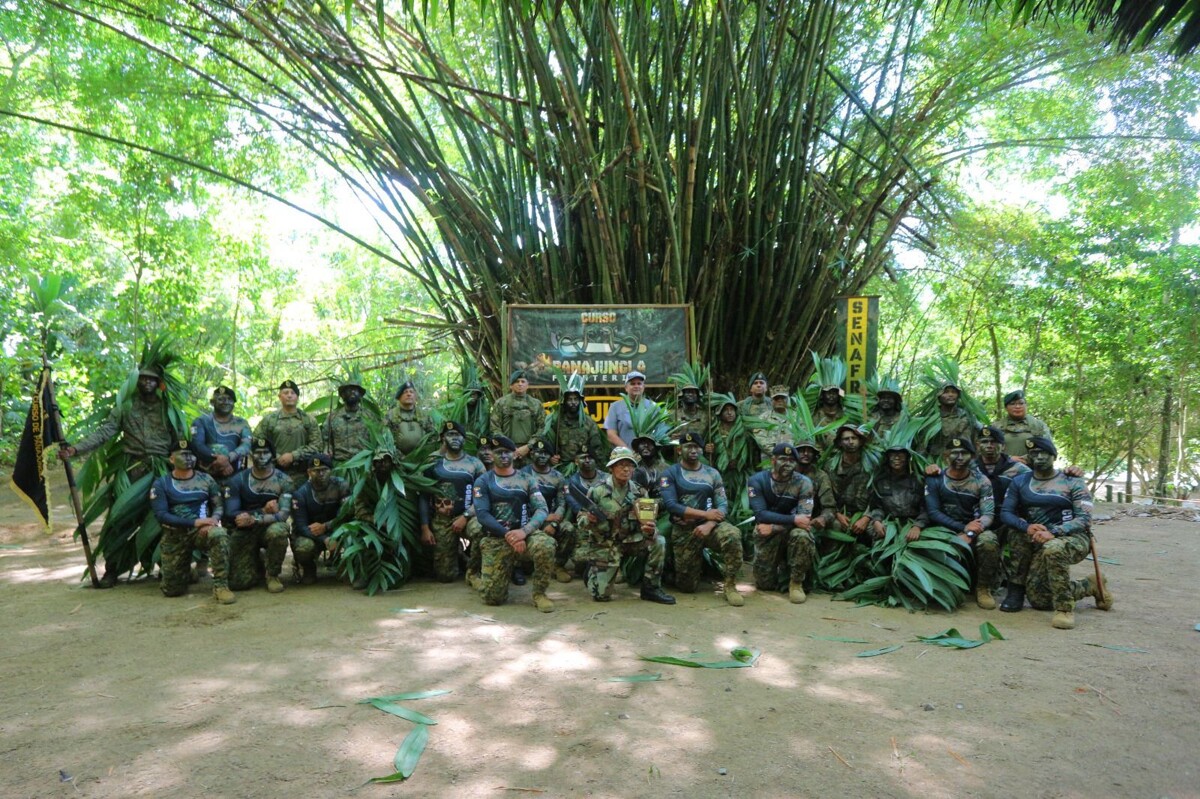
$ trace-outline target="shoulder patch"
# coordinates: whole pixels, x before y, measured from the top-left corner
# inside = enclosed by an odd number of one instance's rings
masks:
[[[669,479],[665,476],[659,479],[659,483],[660,487],[669,487],[670,483]]]
[[[157,497],[157,493],[156,488],[152,486],[149,492],[149,499],[154,501]]]
[[[758,495],[756,489],[752,486],[748,486],[748,495],[751,497],[755,497]]]

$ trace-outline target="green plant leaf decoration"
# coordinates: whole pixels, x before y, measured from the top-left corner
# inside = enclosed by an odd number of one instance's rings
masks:
[[[424,699],[449,694],[453,691],[446,689],[434,689],[432,690],[409,692],[395,694],[384,696],[367,698],[359,701],[359,704],[372,704],[376,702],[383,702],[388,703],[400,701],[408,701]]]
[[[374,700],[369,703],[381,711],[406,719],[420,725],[437,725],[436,721],[425,715],[420,713],[390,702],[378,700]]]
[[[761,650],[742,647],[736,647],[731,650],[731,656],[735,659],[724,661],[701,661],[670,656],[649,656],[639,655],[639,659],[650,662],[694,668],[727,669],[752,667],[761,655]]]
[[[898,650],[902,648],[904,644],[896,644],[878,649],[865,651],[856,653],[856,657],[863,658],[873,657],[887,654]]]
[[[660,681],[664,679],[661,673],[643,674],[613,677],[608,679],[607,682],[630,683],[634,683]]]
[[[402,781],[410,777],[415,770],[417,764],[427,745],[429,734],[428,726],[419,723],[406,737],[397,751],[394,760],[395,773],[384,777],[371,778],[372,783],[388,783]]]

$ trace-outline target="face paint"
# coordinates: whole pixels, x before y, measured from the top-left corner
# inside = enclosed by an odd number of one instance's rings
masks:
[[[646,440],[640,440],[637,445],[636,450],[638,455],[644,460],[653,458],[656,454],[657,447],[652,441]]]
[[[954,406],[958,401],[960,393],[957,389],[952,388],[948,388],[939,394],[938,398],[941,405],[948,407]]]
[[[1028,456],[1029,464],[1034,470],[1043,472],[1052,471],[1054,467],[1055,456],[1044,450],[1038,449],[1029,451]]]
[[[494,452],[490,448],[481,446],[477,452],[477,456],[482,463],[487,467],[491,467],[495,463]]]
[[[442,439],[448,451],[456,454],[462,451],[465,443],[464,437],[456,431],[443,434]]]
[[[731,405],[726,405],[721,409],[720,416],[721,420],[728,423],[731,423],[735,421],[737,417],[737,410],[735,406]]]
[[[699,391],[695,389],[686,389],[681,392],[681,398],[684,404],[689,405],[696,405],[699,401]]]
[[[993,439],[980,440],[977,445],[981,458],[986,462],[991,463],[997,461],[1001,448],[1000,443]]]
[[[137,386],[139,393],[145,396],[152,395],[157,391],[159,384],[158,379],[147,375],[143,375],[138,377]]]
[[[785,454],[783,455],[777,455],[772,457],[773,468],[776,473],[785,479],[790,478],[794,473],[797,467],[797,460],[790,455]]]
[[[563,403],[565,409],[573,415],[578,411],[581,405],[581,399],[579,395],[574,393],[570,393],[564,398]]]
[[[948,451],[946,455],[947,462],[953,470],[960,471],[965,469],[969,466],[971,459],[971,455],[967,450],[956,448]]]
[[[901,451],[890,451],[886,453],[889,469],[896,473],[900,473],[907,471],[909,463],[909,456],[907,452]]]
[[[355,387],[344,387],[340,393],[345,405],[351,408],[355,408],[359,406],[364,396],[362,389]]]
[[[196,455],[189,450],[182,450],[175,453],[172,458],[172,463],[175,468],[184,471],[189,471],[194,469],[196,464]]]
[[[685,463],[694,464],[699,460],[702,450],[698,444],[690,443],[682,444],[681,451],[682,458]]]
[[[323,467],[321,468],[315,468],[308,470],[308,476],[310,481],[315,489],[321,490],[325,488],[330,484],[331,478],[331,470]]]
[[[879,395],[876,407],[879,411],[886,412],[890,412],[896,410],[896,401],[895,397],[889,394],[884,395]]]
[[[494,450],[493,454],[496,466],[501,468],[506,469],[512,466],[514,460],[515,454],[512,450],[502,449]]]
[[[251,452],[251,459],[254,466],[260,470],[262,470],[270,467],[273,460],[273,456],[269,449],[258,449]]]
[[[821,392],[819,396],[819,404],[826,407],[835,407],[839,405],[841,400],[839,392],[835,389],[829,389]]]
[[[224,417],[231,414],[235,404],[234,399],[225,394],[221,394],[210,401],[215,413],[220,416]]]
[[[535,451],[531,457],[533,463],[537,468],[542,469],[548,466],[552,457],[547,451]]]
[[[584,452],[576,456],[576,464],[581,474],[590,478],[596,473],[596,463],[594,458],[590,453]]]
[[[797,461],[798,465],[811,465],[816,461],[817,454],[814,450],[808,447],[802,447],[797,449]]]

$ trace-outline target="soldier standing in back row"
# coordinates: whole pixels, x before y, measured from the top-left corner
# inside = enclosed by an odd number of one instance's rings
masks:
[[[193,422],[191,447],[202,467],[216,479],[223,481],[247,466],[252,436],[247,420],[233,413],[237,395],[230,387],[219,386],[213,391],[210,401],[213,411],[198,418]]]
[[[992,425],[1003,432],[1005,449],[1013,459],[1025,463],[1025,442],[1035,437],[1052,438],[1050,429],[1044,421],[1027,414],[1027,405],[1024,390],[1016,390],[1007,394],[1003,400],[1007,417],[996,422]]]
[[[254,439],[265,439],[276,454],[275,465],[287,475],[295,486],[302,484],[306,478],[306,466],[310,458],[324,450],[324,443],[318,423],[312,416],[298,407],[299,387],[293,380],[286,380],[280,385],[278,395],[280,407],[266,413],[255,429]]]
[[[510,392],[502,397],[493,404],[490,417],[492,434],[506,437],[516,444],[515,457],[518,462],[522,463],[529,453],[529,441],[544,428],[545,412],[541,403],[528,394],[529,383],[526,370],[518,369],[510,374]]]
[[[433,435],[437,431],[433,420],[418,408],[418,398],[415,384],[411,381],[405,381],[396,392],[396,404],[387,412],[386,423],[391,432],[396,450],[401,456],[405,456],[417,449],[428,435]]]
[[[557,451],[553,463],[571,464],[579,453],[590,449],[596,453],[608,452],[607,440],[594,419],[587,413],[583,401],[584,381],[582,375],[574,374],[569,378],[558,405],[546,421],[541,437]]]
[[[749,386],[749,395],[737,404],[737,412],[744,418],[763,415],[771,411],[771,405],[766,396],[768,385],[767,376],[761,372],[756,372],[750,377]]]
[[[338,393],[341,405],[330,413],[324,425],[324,436],[334,466],[345,463],[360,452],[371,447],[371,441],[368,423],[378,426],[380,420],[371,412],[362,407],[362,402],[365,396],[365,389],[356,382],[348,381],[339,386]]]
[[[945,451],[947,442],[955,438],[967,440],[973,440],[980,425],[959,403],[961,391],[956,385],[948,383],[942,387],[937,396],[939,420],[939,424],[926,443],[925,452],[931,460],[936,460]]]

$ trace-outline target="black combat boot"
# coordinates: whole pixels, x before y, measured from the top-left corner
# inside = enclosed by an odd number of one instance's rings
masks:
[[[1014,585],[1010,583],[1007,589],[1006,595],[999,609],[1003,612],[1018,612],[1023,609],[1025,600],[1025,589],[1023,585]]]
[[[640,591],[640,599],[666,605],[673,605],[677,602],[674,597],[666,593],[658,586],[654,586],[644,582]]]

